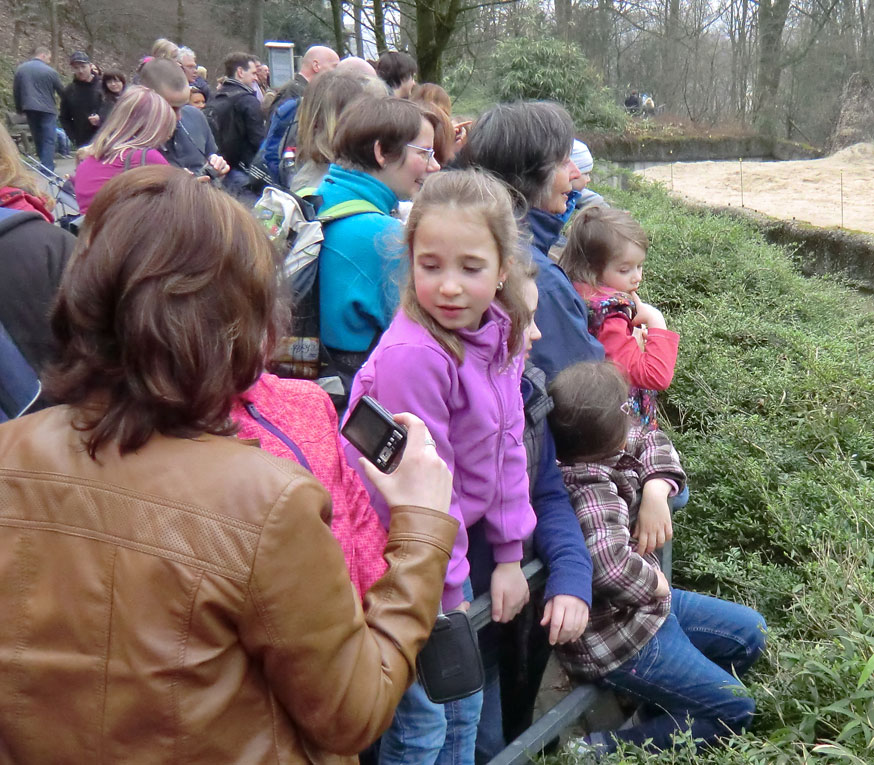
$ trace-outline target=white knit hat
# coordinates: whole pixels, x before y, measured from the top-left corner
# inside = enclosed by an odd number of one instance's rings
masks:
[[[573,142],[573,146],[571,154],[571,159],[581,173],[587,173],[591,171],[593,167],[593,158],[586,144],[576,139]]]

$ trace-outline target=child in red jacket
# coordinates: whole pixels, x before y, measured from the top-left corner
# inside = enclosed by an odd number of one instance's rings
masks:
[[[642,270],[648,247],[646,232],[626,211],[596,206],[582,211],[573,221],[560,262],[589,309],[588,329],[604,347],[606,356],[619,368],[630,384],[630,402],[641,425],[648,429],[656,429],[657,392],[666,390],[671,383],[677,356],[679,335],[667,329],[664,317],[658,309],[641,301],[637,294],[642,278]]]

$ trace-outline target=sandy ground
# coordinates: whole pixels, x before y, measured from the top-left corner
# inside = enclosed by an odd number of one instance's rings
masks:
[[[775,218],[805,221],[821,227],[834,228],[838,227],[874,233],[874,144],[855,144],[829,157],[815,160],[771,162],[750,161],[682,162],[648,168],[637,172],[648,179],[661,182],[678,197],[696,202],[719,206],[745,207]]]

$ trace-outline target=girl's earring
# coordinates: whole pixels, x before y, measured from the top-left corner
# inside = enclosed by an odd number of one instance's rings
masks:
[[[499,281],[497,284],[497,291],[501,291],[502,290],[504,286],[504,282],[503,281]]]

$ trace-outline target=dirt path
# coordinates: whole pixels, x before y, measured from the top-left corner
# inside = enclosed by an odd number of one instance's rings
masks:
[[[736,161],[676,163],[648,168],[637,173],[648,179],[660,182],[681,198],[712,205],[746,207],[776,218],[805,221],[821,227],[841,227],[842,203],[841,183],[843,186],[843,228],[874,233],[874,144],[857,144],[826,158],[815,160],[772,162],[743,161],[742,165],[743,181],[743,206],[741,197],[741,163]]]

